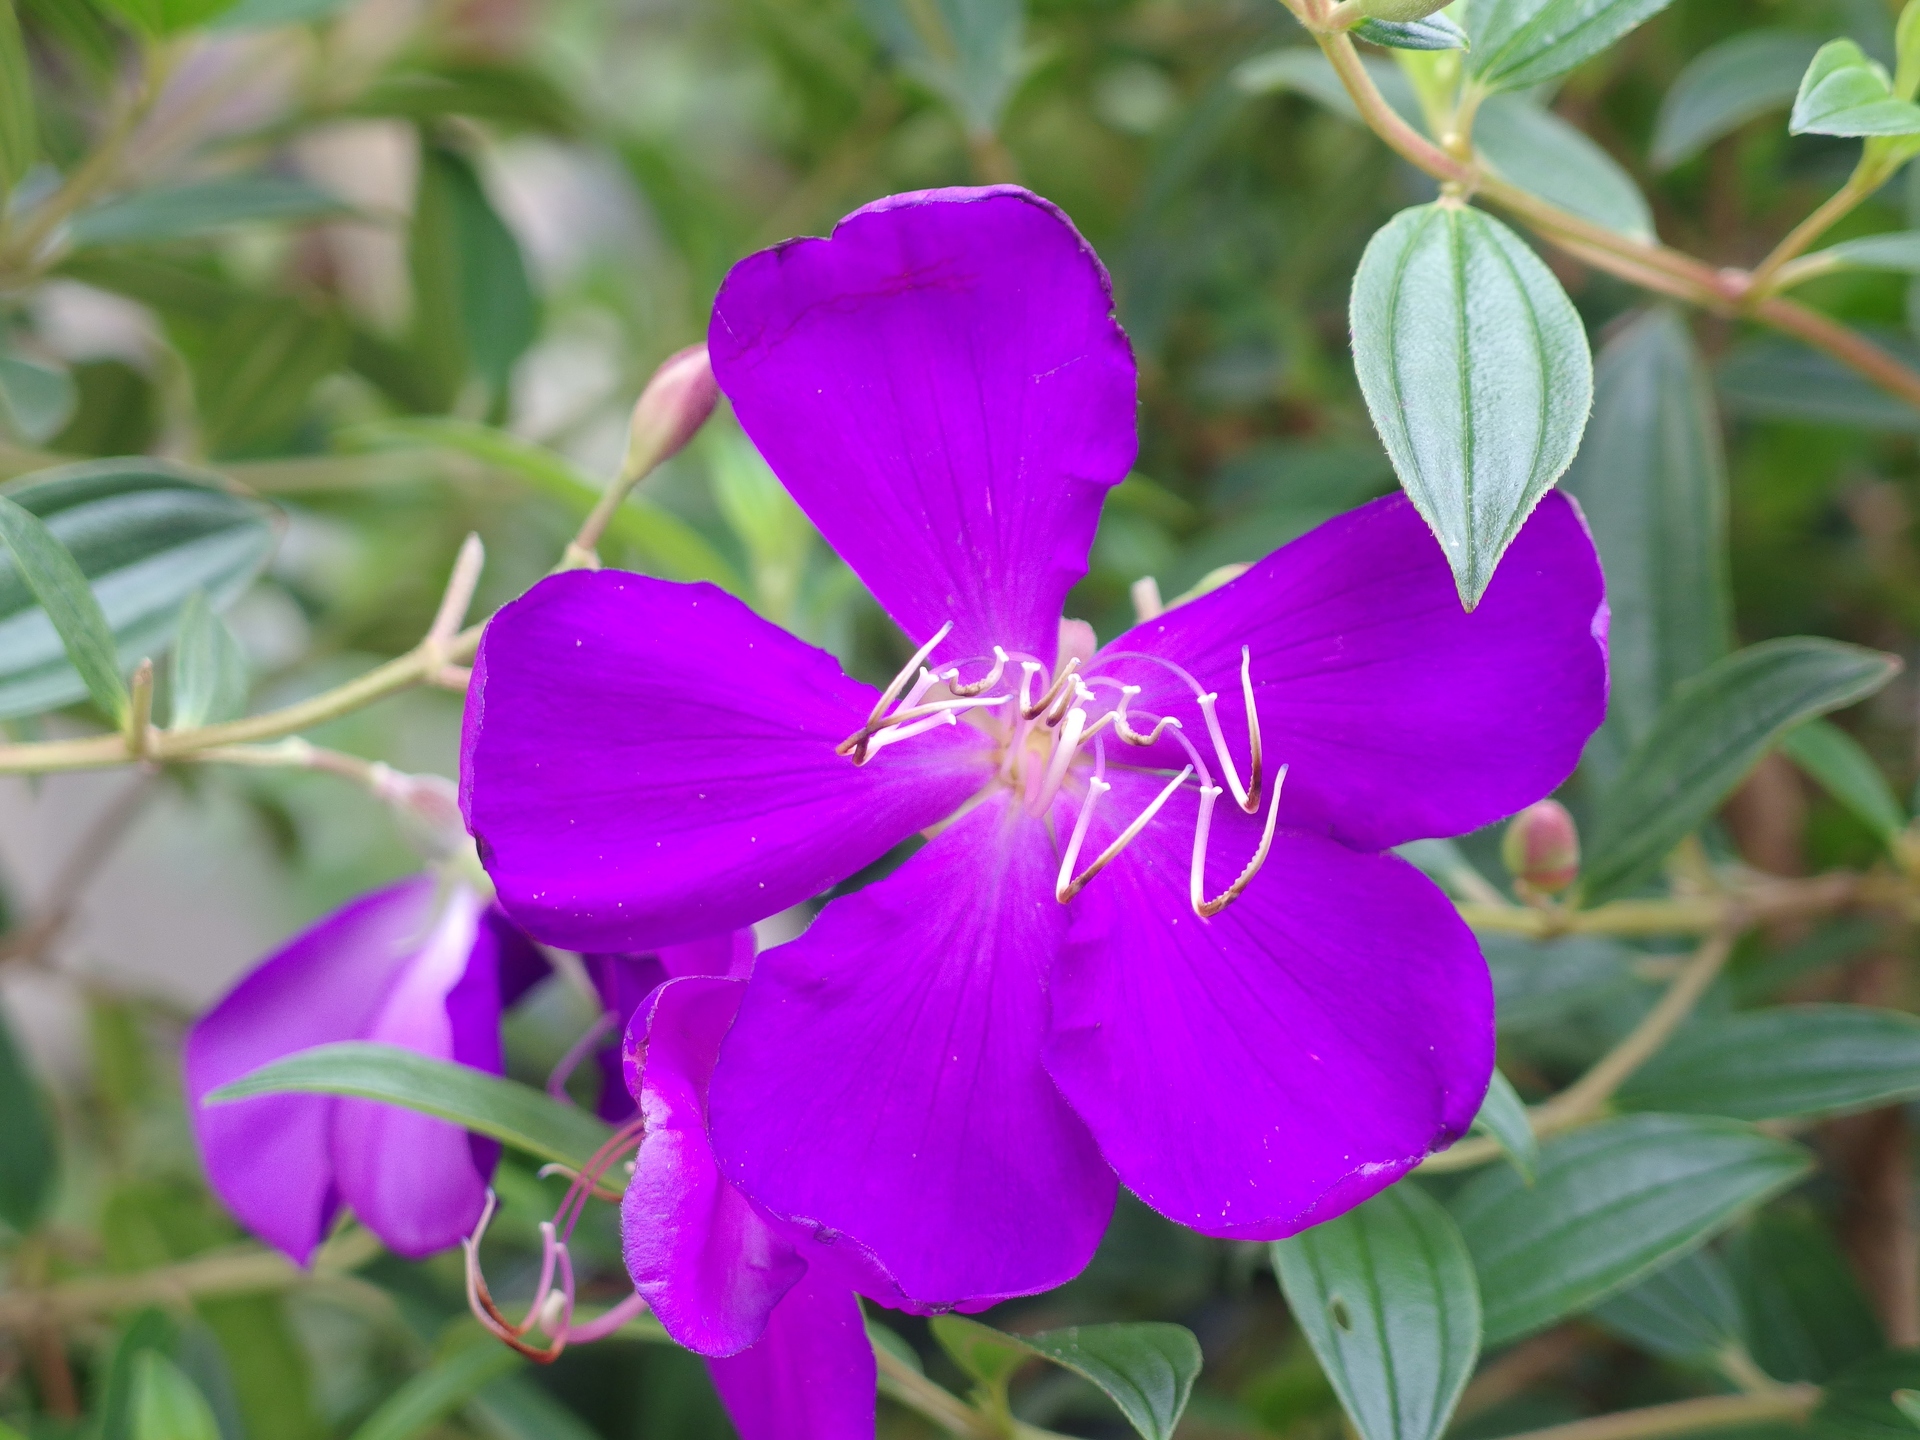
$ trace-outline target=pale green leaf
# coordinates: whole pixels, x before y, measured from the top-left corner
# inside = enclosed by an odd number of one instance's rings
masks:
[[[236,0],[103,0],[104,4],[143,33],[156,38],[172,35],[204,25],[232,6]]]
[[[1717,379],[1720,392],[1729,409],[1744,416],[1831,425],[1851,429],[1908,434],[1920,432],[1920,409],[1891,395],[1836,360],[1797,341],[1781,336],[1760,336],[1736,346],[1720,364]],[[1920,361],[1920,348],[1898,336],[1875,332],[1872,341],[1910,365]]]
[[[11,562],[11,573],[39,605],[41,615],[51,624],[69,661],[98,708],[117,724],[125,720],[130,700],[115,652],[113,631],[78,562],[38,517],[13,499],[0,494],[0,545]]]
[[[0,436],[12,431],[14,438],[36,445],[51,439],[67,424],[77,404],[77,391],[68,371],[0,352]]]
[[[524,1375],[511,1373],[498,1376],[478,1391],[465,1407],[464,1414],[476,1428],[497,1440],[600,1440],[599,1434],[569,1408]]]
[[[147,1349],[134,1356],[134,1381],[131,1430],[132,1440],[220,1440],[220,1431],[208,1402],[183,1371],[158,1350]]]
[[[1250,58],[1234,70],[1234,82],[1247,93],[1262,94],[1285,90],[1304,95],[1357,126],[1363,121],[1331,63],[1317,45],[1291,45]],[[1419,130],[1426,126],[1417,94],[1401,67],[1387,60],[1363,56],[1363,64],[1379,92],[1402,118]]]
[[[1104,1392],[1145,1440],[1170,1440],[1202,1366],[1198,1342],[1182,1326],[1160,1323],[1123,1323],[1077,1326],[1029,1335],[1004,1333],[959,1316],[941,1316],[931,1322],[934,1334],[961,1367],[999,1401],[1007,1381],[1028,1356],[1038,1356],[1082,1376]]]
[[[1444,201],[1402,212],[1371,239],[1353,283],[1351,315],[1355,364],[1368,407],[1404,488],[1443,546],[1465,607],[1477,605],[1502,555],[1540,498],[1574,457],[1592,400],[1591,361],[1581,320],[1543,261],[1503,224],[1482,212]]]
[[[1656,170],[1671,169],[1762,114],[1789,107],[1799,92],[1801,78],[1819,47],[1818,38],[1786,31],[1755,30],[1733,36],[1700,53],[1681,71],[1663,97],[1655,122],[1650,157]]]
[[[240,0],[237,4],[217,18],[212,28],[223,30],[266,28],[317,21],[328,19],[347,8],[355,0]]]
[[[1789,132],[1853,137],[1920,134],[1920,106],[1895,96],[1887,71],[1850,39],[1836,39],[1822,46],[1810,62],[1799,87],[1789,121]]]
[[[1480,1344],[1480,1303],[1472,1263],[1459,1232],[1445,1210],[1410,1183],[1404,1181],[1343,1215],[1272,1245],[1273,1264],[1289,1306],[1362,1440],[1436,1440],[1444,1431],[1475,1364]]]
[[[210,605],[203,591],[195,591],[183,605],[172,655],[172,708],[168,723],[172,729],[184,729],[238,718],[244,711],[250,684],[248,661],[237,639]]]
[[[1654,239],[1652,211],[1631,176],[1600,146],[1579,129],[1524,96],[1492,95],[1482,105],[1473,126],[1473,140],[1483,160],[1501,177],[1531,193],[1616,232],[1643,240]]]
[[[525,1360],[506,1345],[477,1338],[435,1361],[430,1367],[409,1379],[352,1433],[351,1440],[412,1440],[430,1429],[490,1383],[526,1364]]]
[[[69,241],[76,248],[114,244],[144,244],[198,236],[241,224],[311,220],[349,213],[349,208],[337,197],[306,182],[267,175],[237,177],[145,191],[112,199],[79,213],[70,224]]]
[[[1667,6],[1670,0],[1475,0],[1468,10],[1468,29],[1472,45],[1469,73],[1490,90],[1515,90],[1554,79],[1604,49]]]
[[[1852,736],[1829,722],[1814,719],[1786,733],[1780,745],[1786,754],[1891,847],[1906,828],[1907,818],[1879,767]]]
[[[1352,32],[1355,37],[1384,47],[1426,51],[1465,49],[1468,43],[1467,33],[1443,13],[1436,13],[1420,19],[1401,21],[1367,17],[1355,25]]]
[[[1501,1146],[1523,1178],[1531,1180],[1537,1168],[1539,1155],[1539,1142],[1530,1122],[1526,1106],[1508,1079],[1497,1068],[1492,1075],[1487,1095],[1473,1123],[1473,1129],[1492,1139]]]
[[[1807,257],[1809,262],[1821,262],[1836,269],[1861,269],[1920,275],[1920,231],[1906,230],[1860,237],[1830,246]]]
[[[1025,0],[856,0],[856,10],[897,64],[949,104],[972,135],[995,134],[1006,107],[1027,71],[1023,47],[1026,11]]]

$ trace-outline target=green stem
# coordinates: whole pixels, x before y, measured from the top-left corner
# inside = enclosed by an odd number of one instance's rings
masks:
[[[1820,236],[1872,194],[1887,177],[1879,165],[1870,167],[1865,154],[1844,185],[1802,221],[1749,273],[1749,294],[1757,300],[1779,289],[1782,269],[1807,250]]]
[[[882,1347],[876,1346],[874,1351],[879,1375],[880,1392],[931,1420],[948,1434],[963,1440],[1004,1440],[998,1429],[981,1414]]]

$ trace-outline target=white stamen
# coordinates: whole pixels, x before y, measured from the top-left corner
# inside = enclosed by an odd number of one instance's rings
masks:
[[[1276,826],[1278,805],[1288,767],[1282,766],[1276,776],[1263,835],[1253,856],[1246,867],[1221,895],[1211,900],[1204,899],[1204,869],[1213,807],[1222,790],[1214,786],[1204,787],[1201,793],[1200,813],[1196,827],[1190,879],[1190,899],[1195,915],[1204,920],[1218,914],[1243,892],[1262,867],[1269,852]]]

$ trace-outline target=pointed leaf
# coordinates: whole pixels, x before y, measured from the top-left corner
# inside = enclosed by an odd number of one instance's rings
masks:
[[[1424,51],[1463,49],[1469,44],[1467,34],[1460,26],[1441,12],[1420,19],[1399,21],[1367,17],[1355,25],[1352,32],[1355,37],[1384,47]]]
[[[1812,720],[1788,732],[1780,744],[1787,755],[1891,847],[1906,828],[1907,818],[1881,771],[1857,740],[1840,728],[1824,720]]]
[[[1143,1440],[1171,1440],[1202,1366],[1201,1349],[1191,1332],[1175,1324],[1141,1322],[1075,1326],[1024,1337],[1027,1345],[1037,1354],[1082,1376],[1102,1390],[1114,1402]]]
[[[1551,80],[1593,56],[1666,7],[1670,0],[1474,0],[1467,17],[1472,46],[1469,73],[1489,90],[1514,90]]]
[[[1483,103],[1474,122],[1473,139],[1483,161],[1505,179],[1538,196],[1619,233],[1647,241],[1655,237],[1651,209],[1632,177],[1600,146],[1571,123],[1523,96],[1494,94]]]
[[[1477,1359],[1480,1342],[1480,1303],[1470,1256],[1447,1211],[1413,1185],[1404,1181],[1340,1217],[1272,1245],[1273,1264],[1289,1305],[1362,1440],[1436,1440],[1444,1431]]]
[[[983,1324],[959,1315],[940,1315],[930,1318],[929,1327],[935,1339],[966,1375],[1003,1405],[1006,1398],[1006,1387],[1014,1374],[1034,1358],[1034,1353],[1024,1344],[1014,1338]]]
[[[388,1398],[352,1433],[352,1440],[411,1440],[425,1433],[493,1381],[522,1367],[527,1362],[508,1346],[478,1337],[436,1360],[430,1367],[412,1377]]]
[[[39,518],[24,508],[16,500],[0,494],[0,544],[11,561],[11,569],[38,604],[58,636],[65,655],[99,709],[118,725],[128,714],[129,696],[115,653],[114,637],[99,603],[77,561]]]
[[[1629,1108],[1694,1112],[1757,1120],[1841,1113],[1920,1097],[1920,1018],[1897,1011],[1839,1004],[1785,1006],[1722,1016],[1688,1025],[1622,1087],[1618,1101]]]
[[[1405,489],[1440,541],[1467,609],[1478,603],[1501,556],[1540,498],[1565,469],[1578,446],[1592,398],[1591,362],[1583,325],[1559,284],[1535,254],[1503,224],[1477,210],[1443,201],[1402,212],[1370,241],[1354,281],[1351,310],[1355,365],[1370,413]]]
[[[1753,1205],[1800,1179],[1811,1165],[1806,1151],[1732,1121],[1706,1117],[1638,1115],[1596,1124],[1543,1146],[1538,1174],[1532,1187],[1506,1166],[1487,1170],[1465,1187],[1450,1205],[1479,1275],[1487,1344],[1512,1340],[1604,1299],[1703,1242]]]
[[[358,1096],[408,1108],[439,1117],[543,1159],[579,1168],[611,1137],[612,1129],[578,1107],[556,1101],[542,1091],[459,1064],[436,1060],[397,1046],[368,1042],[337,1042],[311,1048],[277,1060],[209,1094],[208,1103],[227,1103],[265,1094],[310,1093]]]
[[[248,660],[236,637],[211,607],[203,591],[195,591],[182,607],[178,632],[172,655],[172,711],[169,721],[170,728],[180,730],[237,718],[244,712],[250,684]]]
[[[1686,1254],[1594,1309],[1590,1316],[1604,1326],[1663,1358],[1708,1365],[1729,1349],[1744,1344],[1745,1324],[1737,1288],[1725,1265],[1713,1251],[1705,1248]]]
[[[1786,337],[1762,336],[1736,345],[1718,365],[1717,386],[1730,411],[1748,416],[1902,434],[1920,433],[1920,409],[1883,391],[1827,355]],[[1902,337],[1885,332],[1873,335],[1874,341],[1909,364],[1920,362],[1920,348]]]
[[[1473,1123],[1473,1130],[1494,1139],[1508,1155],[1519,1174],[1531,1183],[1538,1165],[1539,1142],[1530,1122],[1526,1106],[1508,1079],[1497,1068],[1493,1073],[1487,1095]]]
[[[1681,71],[1663,97],[1655,123],[1650,157],[1655,170],[1671,169],[1762,114],[1790,106],[1798,93],[1801,78],[1820,45],[1818,38],[1786,31],[1758,30],[1733,36],[1700,53]]]
[[[433,147],[422,158],[410,248],[410,262],[416,291],[415,342],[442,372],[442,381],[455,393],[468,374],[484,381],[495,398],[505,391],[514,363],[532,343],[539,329],[539,306],[516,238],[496,212],[471,162],[451,150]]]
[[[206,1399],[179,1367],[157,1350],[148,1349],[134,1357],[132,1440],[220,1440],[220,1430]]]
[[[1812,59],[1802,79],[1789,120],[1789,132],[1853,137],[1920,134],[1920,106],[1895,96],[1887,71],[1850,39],[1836,39],[1822,46]]]
[[[192,237],[247,223],[309,220],[349,214],[351,209],[335,195],[305,182],[265,174],[216,180],[140,192],[110,200],[78,213],[69,226],[69,241],[75,248],[113,244],[150,243]]]
[[[0,203],[4,203],[9,191],[24,177],[38,156],[38,135],[30,68],[13,0],[0,0]]]
[[[0,1129],[0,1220],[20,1234],[32,1229],[43,1214],[57,1177],[57,1152],[55,1134],[44,1097],[9,1026],[4,1012],[0,1012],[0,1115],[7,1117]]]
[[[1583,898],[1590,904],[1629,888],[1654,869],[1676,844],[1705,820],[1783,733],[1808,719],[1855,702],[1880,689],[1901,667],[1896,657],[1837,642],[1801,637],[1763,642],[1732,654],[1677,688],[1651,729],[1625,762],[1617,782],[1604,799],[1583,874]]]

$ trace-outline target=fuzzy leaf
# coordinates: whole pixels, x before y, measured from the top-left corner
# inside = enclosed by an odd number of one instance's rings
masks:
[[[1467,34],[1459,25],[1440,12],[1419,19],[1399,21],[1368,17],[1355,25],[1352,32],[1355,37],[1383,47],[1423,51],[1463,49],[1469,44]]]
[[[1812,59],[1802,79],[1789,120],[1789,132],[1854,137],[1920,134],[1920,106],[1895,96],[1887,71],[1850,39],[1836,39],[1822,46]]]

